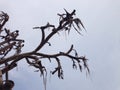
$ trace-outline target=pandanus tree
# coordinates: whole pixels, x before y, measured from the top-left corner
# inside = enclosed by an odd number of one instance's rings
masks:
[[[57,67],[53,68],[55,69],[50,72],[53,76],[56,73],[58,77],[58,78],[63,79],[63,70],[61,64],[61,57],[67,57],[68,59],[68,60],[72,61],[72,67],[75,68],[79,67],[80,71],[82,71],[83,67],[89,72],[89,69],[87,64],[87,60],[85,56],[79,56],[77,50],[74,49],[74,45],[72,44],[67,51],[63,52],[64,51],[58,51],[58,53],[50,54],[52,53],[44,53],[40,50],[44,47],[45,47],[45,44],[49,44],[49,46],[51,46],[50,39],[57,34],[59,34],[59,32],[68,32],[68,34],[70,33],[71,29],[73,29],[79,33],[80,35],[83,28],[84,30],[85,28],[83,24],[80,19],[75,17],[76,13],[76,10],[73,10],[70,14],[65,8],[65,13],[62,14],[58,14],[59,18],[59,21],[58,26],[48,23],[46,25],[39,27],[33,27],[33,29],[37,29],[39,30],[41,34],[40,41],[38,45],[35,49],[28,52],[23,53],[22,50],[23,45],[24,47],[25,41],[22,39],[20,39],[18,38],[19,34],[19,30],[17,30],[13,31],[5,27],[5,24],[8,22],[9,18],[8,14],[4,12],[1,12],[0,15],[0,74],[0,90],[11,90],[9,89],[5,89],[6,87],[11,88],[14,86],[14,82],[8,78],[9,76],[8,72],[17,66],[17,64],[19,61],[24,59],[30,66],[32,66],[38,70],[43,78],[46,73],[47,73],[47,69],[45,65],[41,61],[45,59],[48,59],[50,62],[50,64],[52,60],[56,60],[54,61],[57,62]],[[2,76],[5,75],[5,80],[2,80]],[[49,28],[49,34],[46,34],[46,33]]]

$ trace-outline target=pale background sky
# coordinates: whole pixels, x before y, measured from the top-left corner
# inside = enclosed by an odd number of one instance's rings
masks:
[[[48,21],[53,24],[57,25],[58,19],[57,13],[61,13],[64,12],[63,8],[66,8],[69,12],[76,8],[76,11],[77,17],[81,18],[87,30],[87,32],[83,31],[83,36],[79,36],[75,31],[71,32],[70,36],[65,37],[64,33],[60,36],[55,37],[51,41],[54,47],[48,47],[43,49],[44,52],[54,52],[62,50],[67,50],[70,46],[70,44],[74,43],[75,47],[78,51],[80,55],[85,55],[89,60],[88,62],[91,72],[90,76],[86,76],[86,72],[84,70],[82,73],[77,70],[73,70],[71,67],[71,62],[67,62],[66,58],[63,58],[64,76],[64,80],[60,80],[55,76],[51,76],[51,80],[49,75],[48,74],[47,90],[120,90],[120,34],[120,1],[118,0],[59,0],[4,0],[0,0],[0,11],[3,11],[9,14],[10,18],[10,19],[6,26],[12,30],[16,30],[16,29],[20,30],[20,38],[26,39],[25,40],[25,46],[23,50],[23,52],[30,51],[36,46],[40,39],[38,39],[40,36],[40,32],[32,29],[34,26],[38,26],[45,25]],[[15,86],[13,90],[44,90],[42,82],[42,79],[39,74],[34,72],[33,68],[32,68],[25,64],[26,62],[25,63],[24,61],[19,63],[18,70],[16,69],[10,72],[10,79],[14,80],[15,82]]]

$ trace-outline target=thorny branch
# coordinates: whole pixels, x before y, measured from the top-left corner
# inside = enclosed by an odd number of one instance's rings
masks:
[[[71,46],[68,51],[64,52],[60,52],[53,54],[46,54],[39,51],[48,43],[51,47],[51,43],[49,41],[54,35],[62,31],[68,32],[68,34],[70,33],[72,26],[80,35],[81,33],[79,32],[83,29],[81,28],[86,29],[79,18],[75,18],[76,13],[75,15],[76,10],[73,10],[70,14],[65,8],[65,13],[61,14],[58,14],[59,18],[59,25],[57,26],[53,25],[49,23],[46,24],[46,25],[39,27],[35,27],[32,29],[38,29],[40,30],[42,35],[41,40],[39,44],[33,51],[24,53],[21,52],[22,48],[24,45],[24,40],[20,39],[18,39],[19,33],[19,31],[18,30],[14,31],[12,31],[6,28],[4,28],[4,26],[8,20],[9,18],[9,17],[6,13],[2,12],[1,11],[0,18],[0,64],[1,68],[0,68],[3,74],[8,72],[13,69],[13,68],[17,66],[17,62],[18,62],[23,59],[25,59],[29,65],[33,66],[34,67],[39,70],[42,76],[47,72],[46,68],[41,61],[46,58],[47,59],[51,61],[51,60],[55,59],[57,63],[57,67],[54,68],[56,69],[52,71],[52,75],[53,74],[57,73],[58,77],[62,79],[63,79],[63,70],[61,64],[61,58],[59,57],[66,57],[72,61],[73,63],[73,68],[77,68],[77,65],[79,68],[81,72],[83,68],[83,65],[87,70],[89,73],[89,67],[88,69],[87,61],[86,57],[82,56],[79,56],[77,51],[74,49],[74,45],[71,45]],[[51,31],[47,36],[46,34],[47,29],[51,29]],[[14,53],[13,55],[9,56],[10,51],[11,52]],[[6,63],[8,64],[5,64]]]

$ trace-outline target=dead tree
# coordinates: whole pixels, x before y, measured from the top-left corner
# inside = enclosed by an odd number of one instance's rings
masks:
[[[3,74],[4,76],[5,74],[5,80],[2,80],[2,77],[0,83],[0,88],[4,88],[6,86],[10,88],[11,88],[14,86],[14,82],[8,79],[8,72],[17,66],[17,62],[18,62],[23,59],[25,59],[29,65],[34,67],[42,74],[40,75],[44,77],[44,76],[47,72],[46,66],[43,65],[42,60],[47,59],[51,62],[53,59],[57,62],[57,66],[50,72],[54,75],[56,73],[58,77],[58,78],[63,79],[63,70],[61,64],[61,57],[66,57],[73,62],[72,67],[75,68],[79,67],[80,71],[82,71],[83,67],[89,72],[89,69],[87,64],[87,60],[85,56],[79,56],[77,50],[74,49],[74,45],[70,45],[72,46],[65,52],[60,51],[60,52],[54,54],[50,54],[42,53],[41,50],[44,46],[45,48],[45,44],[49,44],[51,47],[50,39],[56,34],[63,31],[66,32],[70,33],[72,26],[75,31],[76,31],[80,34],[81,30],[85,28],[82,23],[80,19],[75,17],[75,12],[77,11],[73,10],[70,14],[65,8],[65,13],[61,14],[58,14],[59,18],[59,22],[58,26],[53,25],[49,23],[46,24],[46,25],[39,27],[35,27],[32,29],[37,29],[41,31],[41,40],[39,44],[35,49],[30,52],[22,53],[22,48],[24,45],[24,40],[22,39],[18,39],[19,33],[19,31],[18,30],[14,31],[4,27],[6,23],[9,19],[9,15],[8,17],[7,13],[1,12],[0,15],[0,72],[2,73],[1,78]],[[48,34],[46,34],[47,29],[51,29],[51,32]],[[2,89],[4,90],[8,90],[10,89]],[[10,52],[11,53],[13,54],[11,55]],[[10,56],[9,56],[10,53],[11,56]]]

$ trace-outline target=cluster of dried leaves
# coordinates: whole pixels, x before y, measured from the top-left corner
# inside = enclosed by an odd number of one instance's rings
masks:
[[[88,73],[89,71],[89,67],[88,69],[87,61],[86,57],[82,56],[79,56],[77,52],[74,48],[74,44],[73,46],[72,44],[68,51],[64,52],[61,52],[63,51],[53,54],[48,54],[40,52],[40,51],[45,45],[46,44],[50,44],[49,40],[56,34],[62,31],[68,32],[68,33],[70,32],[72,27],[80,34],[81,34],[80,31],[82,30],[81,28],[85,29],[80,19],[79,18],[75,18],[75,12],[77,11],[73,10],[71,13],[67,12],[64,8],[65,12],[64,14],[58,14],[59,18],[59,25],[57,26],[53,25],[49,23],[46,24],[46,25],[39,27],[35,27],[32,29],[38,29],[40,30],[42,35],[41,40],[39,44],[34,50],[30,52],[22,53],[21,50],[24,45],[24,40],[20,39],[18,39],[19,33],[19,31],[18,30],[14,31],[12,31],[6,28],[4,28],[4,26],[8,20],[9,18],[9,17],[6,13],[2,12],[1,11],[0,18],[0,66],[1,66],[0,68],[3,74],[8,72],[10,70],[17,66],[17,62],[23,59],[25,59],[29,65],[30,65],[38,69],[43,77],[46,72],[47,72],[46,68],[41,61],[45,59],[51,60],[55,59],[57,63],[57,67],[50,73],[54,74],[57,73],[58,77],[62,79],[63,79],[63,71],[60,60],[61,60],[60,57],[68,57],[73,63],[73,68],[75,68],[79,67],[80,71],[82,71],[83,67],[87,69]],[[51,31],[47,36],[46,32],[48,29],[52,30]],[[14,54],[9,56],[9,55],[10,52]],[[46,28],[47,30],[45,30]],[[74,55],[73,53],[74,51]]]

